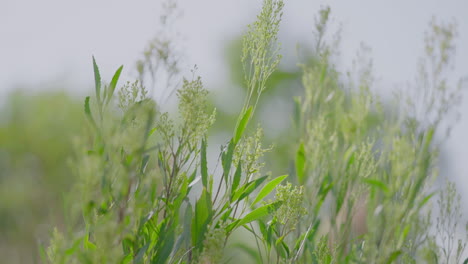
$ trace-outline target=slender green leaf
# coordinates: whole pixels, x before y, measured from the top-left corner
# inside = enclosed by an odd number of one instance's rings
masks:
[[[123,68],[123,65],[119,67],[115,73],[112,79],[108,89],[109,89],[108,94],[107,92],[106,104],[107,102],[108,104],[112,97],[118,82],[121,72]]]
[[[195,215],[192,222],[192,226],[191,230],[192,236],[192,245],[202,245],[208,225],[211,219],[212,215],[212,204],[210,196],[206,189],[204,187],[201,195],[195,206]]]
[[[386,263],[389,264],[394,262],[402,253],[402,251],[400,250],[399,250],[392,252],[392,253],[388,259]]]
[[[43,263],[47,263],[49,262],[47,257],[47,253],[44,246],[41,243],[39,246],[39,250],[40,258],[42,262]]]
[[[174,200],[171,207],[174,208],[175,211],[178,211],[180,208],[184,200],[187,199],[187,195],[189,190],[188,186],[189,186],[188,178],[187,177],[183,177],[182,182],[179,189],[177,196]]]
[[[408,235],[411,228],[411,226],[409,225],[408,225],[404,226],[404,227],[397,244],[397,248],[400,248],[406,241],[406,239]],[[401,228],[401,226],[398,227]],[[399,231],[398,233],[400,233]]]
[[[301,143],[298,150],[296,154],[296,172],[299,184],[304,184],[305,165],[306,157],[305,152],[304,145],[305,144]]]
[[[389,192],[389,188],[386,185],[386,184],[379,180],[375,179],[364,178],[363,181],[368,184],[381,190],[387,193]]]
[[[85,99],[84,108],[85,114],[91,123],[94,128],[98,128],[97,127],[96,123],[92,115],[90,107],[90,98],[88,95]]]
[[[295,124],[298,129],[300,125],[301,113],[301,97],[295,96],[294,99],[294,124]]]
[[[155,131],[156,132],[158,128],[159,127],[154,127],[156,128],[151,129],[148,135],[149,136],[153,135]]]
[[[269,176],[263,176],[251,182],[253,184],[251,184],[247,187],[239,198],[240,201],[249,195],[259,187],[268,177]]]
[[[138,264],[143,263],[143,258],[147,250],[150,245],[151,242],[147,242],[143,247],[139,249],[137,254],[133,262],[134,264]]]
[[[88,118],[92,120],[93,120],[92,114],[91,112],[90,105],[89,100],[90,102],[90,98],[88,95],[85,99],[84,108],[85,113]]]
[[[231,140],[228,146],[227,151],[222,153],[222,158],[223,172],[223,176],[227,184],[228,181],[227,180],[229,176],[230,170],[232,163],[232,159],[235,147],[235,144],[233,140]]]
[[[236,228],[245,224],[255,221],[264,217],[270,215],[276,211],[281,205],[282,204],[281,200],[273,203],[262,206],[252,211],[242,218],[228,226],[228,231],[234,230]]]
[[[207,155],[206,151],[207,147],[207,144],[205,139],[202,140],[201,149],[201,155],[200,153],[201,161],[201,169],[202,183],[205,188],[207,188],[208,182],[208,178],[207,159]]]
[[[314,211],[315,214],[319,214],[318,213],[326,198],[331,189],[333,188],[334,184],[329,174],[323,181],[320,187],[318,195],[318,200],[315,206]]]
[[[172,251],[173,246],[174,246],[175,239],[174,228],[170,226],[168,230],[164,230],[163,234],[159,239],[157,244],[156,245],[157,253],[151,262],[152,264],[167,263],[167,261]]]
[[[355,159],[355,156],[356,150],[354,146],[354,145],[350,147],[349,147],[347,151],[345,152],[344,157],[344,161],[346,161],[346,169],[348,170],[350,166],[354,163]]]
[[[141,174],[145,173],[146,168],[150,157],[150,155],[144,155],[142,161],[140,171]]]
[[[122,247],[124,254],[132,254],[133,244],[134,246],[134,241],[129,237],[125,237],[122,241]]]
[[[232,198],[231,201],[236,201],[238,202],[242,200],[249,195],[259,187],[268,177],[269,176],[264,176],[262,177],[261,177],[248,183],[241,188],[240,188],[234,193]]]
[[[235,172],[232,184],[231,193],[234,193],[239,185],[242,173],[242,170],[241,161],[239,161]]]
[[[419,204],[418,208],[422,208],[436,193],[437,192],[433,192],[431,193],[424,198]]]
[[[96,62],[94,56],[92,57],[93,61],[93,65],[95,81],[95,87],[96,95],[99,105],[101,102],[100,98],[101,88],[101,79],[98,67]]]
[[[275,243],[275,244],[277,251],[282,258],[287,259],[290,257],[290,250],[286,243],[283,241],[284,237],[285,236],[278,238]]]
[[[97,248],[95,244],[90,241],[89,240],[89,234],[87,234],[84,236],[83,243],[83,247],[86,249],[91,250],[95,250]]]
[[[78,249],[80,244],[82,240],[82,238],[78,238],[73,244],[70,248],[65,251],[65,255],[73,255],[76,250]]]
[[[132,258],[133,258],[132,254],[127,254],[129,255],[124,256],[121,261],[120,264],[130,264],[132,262]]]
[[[258,203],[259,202],[273,191],[277,185],[281,183],[284,179],[288,177],[288,175],[284,175],[276,178],[267,183],[260,191],[255,199],[252,204],[252,206]]]
[[[237,144],[242,136],[244,132],[251,117],[253,108],[252,109],[252,106],[248,108],[243,115],[242,119],[239,121],[235,131],[234,140],[234,144]]]

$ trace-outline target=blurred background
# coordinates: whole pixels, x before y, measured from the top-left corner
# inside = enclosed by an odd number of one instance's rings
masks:
[[[114,1],[2,0],[0,6],[0,255],[5,263],[37,263],[37,244],[47,242],[51,227],[62,224],[63,196],[74,179],[68,165],[71,159],[73,137],[81,131],[84,120],[82,111],[84,95],[91,94],[94,82],[91,55],[96,57],[103,79],[109,81],[114,71],[123,63],[124,67],[121,83],[138,77],[136,63],[151,40],[160,33],[175,39],[180,59],[181,76],[191,77],[190,70],[196,65],[205,85],[212,93],[213,103],[218,109],[217,122],[212,132],[213,138],[221,143],[232,129],[224,126],[234,119],[240,110],[243,94],[240,60],[240,38],[261,7],[261,0],[179,0],[172,23],[167,23],[168,29],[161,28],[161,16],[167,11],[166,0]],[[458,26],[457,49],[453,79],[468,75],[468,2],[461,0],[377,1],[373,0],[339,1],[286,0],[279,39],[282,44],[283,60],[278,71],[271,80],[272,89],[268,91],[258,112],[257,120],[261,121],[268,139],[276,142],[291,124],[292,96],[299,94],[300,72],[297,63],[305,60],[302,50],[310,50],[313,36],[314,19],[320,7],[326,5],[331,7],[332,27],[329,32],[340,32],[341,40],[338,67],[343,72],[350,70],[355,55],[362,43],[371,48],[375,77],[375,92],[380,94],[385,102],[397,88],[409,89],[408,82],[415,80],[418,58],[423,55],[425,29],[434,15],[439,21],[456,22]],[[468,139],[468,95],[465,90],[465,99],[460,108],[461,118],[442,147],[441,160],[441,174],[458,183],[458,190],[462,196],[462,205],[468,202]],[[152,95],[169,109],[174,100],[165,101],[155,90]],[[288,166],[279,162],[284,159],[272,157],[278,163],[270,164],[271,170]],[[274,155],[289,155],[281,152],[283,142],[279,141]]]

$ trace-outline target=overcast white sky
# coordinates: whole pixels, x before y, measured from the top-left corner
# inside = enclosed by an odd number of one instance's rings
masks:
[[[131,78],[134,63],[148,40],[153,37],[159,23],[160,1],[154,0],[85,0],[77,1],[55,0],[0,0],[0,98],[18,84],[34,86],[30,89],[41,89],[41,84],[56,80],[65,79],[74,84],[72,88],[79,93],[87,92],[93,83],[91,55],[96,57],[104,79],[108,79],[119,65],[125,64],[124,78]],[[459,36],[457,46],[456,70],[458,75],[468,75],[468,1],[464,0],[361,0],[357,1],[345,0],[316,1],[306,0],[285,0],[284,18],[280,35],[286,57],[292,55],[295,43],[310,40],[314,17],[320,5],[330,5],[335,23],[343,23],[342,46],[342,61],[349,64],[361,41],[372,47],[375,70],[381,86],[387,88],[413,78],[417,56],[422,55],[423,35],[432,16],[447,21],[454,19],[458,22]],[[209,87],[221,86],[228,73],[224,60],[224,45],[244,31],[245,25],[253,21],[261,4],[261,0],[180,0],[183,15],[178,28],[185,37],[184,45],[188,65],[197,64],[201,75]],[[462,183],[459,187],[464,195],[464,200],[468,202],[468,140],[468,93],[462,109],[462,118],[446,147],[450,155],[450,165],[454,172],[453,178]]]

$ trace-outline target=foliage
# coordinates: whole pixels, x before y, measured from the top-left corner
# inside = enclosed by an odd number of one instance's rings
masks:
[[[85,98],[83,110],[87,121],[86,129],[73,142],[73,156],[69,165],[76,181],[66,195],[65,226],[54,229],[48,249],[41,251],[44,263],[221,263],[229,261],[225,252],[238,247],[258,263],[414,263],[424,261],[431,263],[460,262],[467,241],[455,236],[460,218],[460,202],[452,182],[440,194],[434,190],[434,180],[438,174],[437,166],[439,143],[436,138],[451,127],[450,119],[456,108],[464,80],[451,87],[448,75],[454,48],[455,27],[451,24],[440,24],[433,20],[426,38],[426,53],[420,64],[414,94],[401,92],[395,105],[388,105],[371,92],[374,85],[371,60],[365,45],[358,53],[353,70],[343,75],[333,63],[339,43],[328,39],[329,7],[322,8],[316,18],[314,55],[300,63],[302,94],[294,98],[295,107],[289,145],[285,147],[292,156],[282,155],[292,167],[287,175],[265,172],[265,153],[277,151],[273,146],[265,148],[263,128],[251,129],[260,99],[273,83],[268,81],[277,77],[276,85],[281,86],[280,78],[296,78],[296,74],[278,74],[277,68],[281,59],[278,35],[284,4],[282,0],[265,0],[256,21],[250,25],[242,41],[241,65],[247,94],[230,137],[217,153],[212,153],[209,131],[215,122],[216,110],[209,106],[208,92],[194,69],[191,78],[183,79],[175,93],[179,101],[178,114],[161,111],[163,105],[149,96],[155,87],[165,89],[171,94],[179,74],[178,58],[169,39],[154,39],[137,65],[139,80],[117,86],[123,67],[117,69],[109,84],[102,82],[98,65],[93,57],[95,96]],[[439,216],[433,226],[431,208],[433,197],[438,197]],[[255,244],[231,243],[240,235],[247,237]],[[168,9],[174,13],[175,2],[168,0]],[[160,77],[167,80],[162,84],[155,81]],[[149,79],[152,90],[146,89]]]
[[[74,180],[68,160],[74,151],[70,143],[85,123],[82,113],[81,103],[62,92],[52,91],[41,93],[27,93],[23,91],[16,91],[7,97],[6,104],[1,106],[0,115],[0,201],[0,253],[2,260],[8,263],[31,263],[38,258],[38,242],[45,243],[49,240],[48,232],[55,225],[63,226],[63,192],[69,190]]]

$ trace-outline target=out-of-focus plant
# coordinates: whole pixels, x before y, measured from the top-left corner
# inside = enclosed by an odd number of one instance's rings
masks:
[[[157,102],[164,102],[171,97],[179,83],[181,68],[181,61],[183,57],[182,50],[180,45],[182,41],[181,37],[175,27],[176,20],[181,14],[178,5],[177,0],[164,0],[162,3],[162,12],[160,16],[160,29],[144,50],[141,58],[137,61],[136,66],[139,81],[144,85],[149,88],[149,94],[156,98]],[[156,91],[159,88],[163,89]]]
[[[63,226],[63,192],[69,189],[74,181],[68,162],[73,152],[72,147],[70,143],[75,135],[80,133],[85,120],[82,116],[82,105],[63,92],[37,92],[30,94],[23,91],[17,91],[8,96],[4,105],[0,106],[0,190],[0,234],[0,254],[4,263],[34,263],[38,258],[38,242],[44,243],[49,239],[47,230],[56,225]]]
[[[415,263],[421,259],[421,254],[431,243],[429,237],[430,212],[428,205],[435,194],[432,187],[437,171],[438,144],[434,144],[434,134],[444,128],[442,121],[448,119],[463,86],[462,80],[454,90],[448,86],[446,76],[453,47],[454,26],[431,23],[431,29],[426,38],[426,64],[420,64],[421,74],[417,83],[416,95],[404,94],[406,104],[396,105],[402,110],[394,112],[385,112],[379,99],[369,91],[373,84],[372,62],[366,59],[366,49],[358,53],[356,74],[350,73],[348,84],[330,61],[335,49],[324,41],[330,9],[321,9],[317,24],[317,51],[315,63],[303,65],[303,82],[305,93],[303,97],[297,99],[296,126],[300,134],[299,144],[295,161],[297,182],[306,186],[306,201],[310,215],[303,219],[302,231],[296,234],[296,246],[302,244],[303,263],[320,263],[324,261],[331,263]],[[328,244],[328,251],[323,251],[323,240]],[[424,108],[423,112],[411,111],[416,108]],[[318,232],[309,232],[311,227]]]
[[[461,258],[467,244],[468,238],[468,222],[465,226],[465,235],[457,238],[457,235],[461,227],[459,225],[462,218],[461,204],[461,196],[458,194],[454,183],[448,182],[446,187],[440,194],[437,200],[437,204],[439,208],[439,213],[436,219],[436,228],[437,234],[432,237],[434,241],[440,240],[440,246],[435,250],[439,250],[433,255],[437,255],[441,263],[461,263]]]

